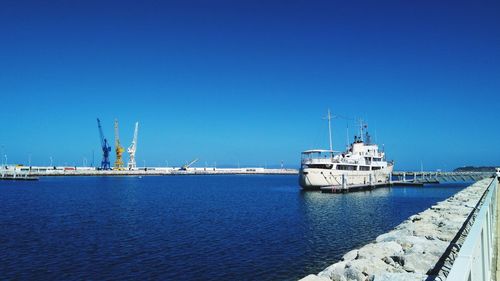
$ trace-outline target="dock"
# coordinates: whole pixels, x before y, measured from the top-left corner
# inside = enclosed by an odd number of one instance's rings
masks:
[[[379,187],[394,186],[423,186],[427,184],[439,184],[442,182],[448,182],[452,181],[455,182],[460,181],[464,182],[469,181],[477,181],[485,178],[489,178],[496,175],[491,172],[413,172],[394,172],[389,176],[390,180],[385,182],[371,183],[360,185],[347,185],[349,184],[322,187],[321,191],[325,193],[343,193],[367,190],[371,190]]]
[[[438,171],[434,172],[422,171],[394,171],[392,174],[393,179],[402,180],[402,181],[409,180],[425,181],[430,183],[432,180],[436,183],[443,181],[449,182],[450,181],[476,181],[493,176],[494,172],[446,172]]]
[[[0,180],[12,180],[31,181],[35,181],[39,179],[37,176],[34,176],[27,173],[23,173],[9,172],[2,171],[0,174]]]
[[[437,173],[427,172],[423,173],[411,172],[398,172],[391,175],[388,180],[380,182],[361,184],[358,185],[354,184],[345,184],[325,186],[320,188],[321,192],[326,193],[344,193],[368,190],[372,190],[379,187],[396,186],[423,186],[429,184],[440,184],[441,182],[452,181],[465,181],[475,179],[481,179],[491,177],[493,173],[457,173],[453,172],[445,173]],[[349,182],[346,175],[343,181]]]
[[[238,168],[192,167],[185,168],[179,167],[148,167],[132,169],[108,170],[101,170],[90,167],[38,167],[34,166],[28,167],[27,166],[15,167],[12,166],[7,169],[0,170],[1,177],[7,179],[18,179],[35,180],[39,177],[52,176],[171,176],[194,175],[297,175],[299,170],[286,168],[278,169],[270,169],[258,167]]]
[[[391,181],[389,182],[383,182],[371,184],[351,185],[347,185],[343,187],[342,185],[326,186],[320,188],[321,192],[326,193],[344,193],[360,191],[371,190],[381,187],[396,186],[423,186],[427,182],[404,181]]]

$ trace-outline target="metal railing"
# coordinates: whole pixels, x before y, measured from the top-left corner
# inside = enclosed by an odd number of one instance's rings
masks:
[[[495,174],[495,172],[441,172],[409,171],[394,171],[392,175],[399,180],[403,180],[407,177],[413,180],[433,180],[446,182],[469,181],[477,181],[486,178],[488,178]]]
[[[496,223],[497,195],[498,179],[494,177],[486,192],[486,196],[481,206],[469,232],[451,268],[446,280],[453,281],[479,281],[477,280],[487,281],[491,280],[491,275],[494,269],[492,262],[494,253],[494,239],[496,236],[495,229]]]

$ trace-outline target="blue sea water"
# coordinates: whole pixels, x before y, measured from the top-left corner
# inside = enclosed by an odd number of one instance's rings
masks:
[[[346,252],[369,242],[379,235],[393,228],[411,215],[421,211],[461,190],[466,184],[433,185],[424,187],[396,187],[346,194],[327,194],[299,191],[297,176],[176,176],[152,177],[54,177],[42,178],[37,182],[0,181],[0,280],[266,280],[295,280],[311,273],[316,273],[337,260]]]

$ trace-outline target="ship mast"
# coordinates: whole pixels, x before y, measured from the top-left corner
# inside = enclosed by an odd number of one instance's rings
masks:
[[[332,151],[333,154],[332,134],[331,129],[331,121],[332,117],[331,114],[330,109],[328,109],[328,113],[327,117],[328,121],[329,135],[329,145],[330,151]]]
[[[347,122],[346,131],[346,150],[350,149],[349,148],[349,126]]]
[[[362,119],[359,119],[360,133],[360,138],[363,143],[364,141],[364,137],[363,126],[364,124]]]

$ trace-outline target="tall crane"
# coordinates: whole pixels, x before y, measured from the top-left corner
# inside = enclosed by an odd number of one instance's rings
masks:
[[[128,147],[127,151],[129,154],[129,160],[127,164],[127,166],[129,170],[134,169],[136,168],[136,164],[135,155],[137,147],[138,127],[139,122],[136,122],[135,125],[134,135],[133,137],[132,144]]]
[[[110,170],[109,152],[111,151],[111,147],[108,144],[107,140],[104,136],[99,118],[97,118],[98,127],[100,136],[101,146],[103,154],[103,158],[102,160],[100,169],[105,170]]]
[[[118,120],[116,118],[114,123],[115,135],[115,146],[116,158],[113,169],[118,170],[122,170],[123,168],[123,164],[122,155],[124,151],[124,148],[120,145],[119,134]]]

